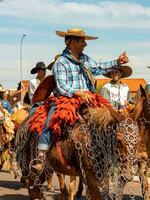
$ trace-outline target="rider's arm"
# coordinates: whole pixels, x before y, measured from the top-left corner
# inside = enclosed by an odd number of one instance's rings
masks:
[[[118,65],[118,60],[111,61],[105,62],[97,62],[93,60],[93,59],[89,57],[88,60],[88,65],[90,70],[93,75],[94,76],[98,76],[104,74],[105,74],[112,71],[114,68],[115,66],[115,69]],[[86,61],[85,64],[86,66]]]
[[[97,76],[103,74],[107,74],[107,73],[112,71],[115,68],[113,67],[117,68],[121,66],[123,64],[125,64],[129,62],[128,55],[127,57],[126,52],[124,52],[117,58],[119,59],[107,62],[99,62],[97,63],[90,58],[89,57],[89,61],[91,64],[89,66],[90,69],[92,74],[95,76]]]

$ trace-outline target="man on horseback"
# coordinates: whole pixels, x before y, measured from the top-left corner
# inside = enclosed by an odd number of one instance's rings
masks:
[[[37,74],[37,75],[34,79],[30,80],[29,87],[29,97],[32,104],[32,98],[34,93],[36,89],[40,83],[44,78],[46,74],[46,69],[47,69],[45,64],[43,63],[45,62],[39,62],[35,65],[37,66],[35,67],[31,70],[31,74]]]
[[[38,102],[34,103],[33,100],[33,96],[36,90],[40,83],[45,77],[46,73],[46,69],[48,69],[45,64],[45,63],[41,61],[41,62],[36,63],[36,65],[33,69],[32,68],[30,73],[33,74],[37,74],[37,76],[31,80],[30,79],[28,91],[25,96],[24,98],[24,102],[32,105],[31,109],[30,109],[29,113],[32,114],[36,111],[37,107],[38,107],[44,103],[42,102]]]
[[[93,77],[110,72],[115,68],[119,66],[128,62],[128,58],[126,53],[121,54],[118,59],[113,61],[107,62],[98,62],[98,63],[93,60],[88,56],[82,53],[84,49],[87,45],[86,40],[91,40],[99,38],[95,37],[86,35],[84,31],[80,29],[70,29],[65,32],[59,31],[55,31],[57,36],[65,38],[66,47],[63,51],[60,57],[58,58],[53,66],[53,73],[56,84],[56,86],[54,94],[57,96],[65,96],[70,98],[75,97],[79,97],[88,104],[92,103],[92,98],[88,91],[95,92],[95,82]],[[51,133],[48,127],[51,117],[57,107],[53,104],[50,109],[48,115],[45,126],[40,137],[38,145],[39,154],[39,158],[44,159],[50,143],[51,137]],[[38,171],[42,170],[43,166],[42,162],[38,163],[32,167]]]

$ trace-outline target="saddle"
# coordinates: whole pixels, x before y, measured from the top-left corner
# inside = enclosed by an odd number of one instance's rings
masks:
[[[55,87],[55,82],[54,77],[53,75],[49,75],[43,79],[37,88],[33,96],[33,102],[35,103],[43,101],[47,99],[53,91]]]

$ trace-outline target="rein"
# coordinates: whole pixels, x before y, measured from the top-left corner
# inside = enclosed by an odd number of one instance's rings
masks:
[[[144,126],[149,125],[150,125],[150,121],[148,121],[144,116],[140,118],[139,121],[140,125]]]
[[[141,126],[147,126],[145,125],[149,126],[150,124],[150,120],[146,119],[145,114],[144,112],[148,111],[146,112],[149,112],[150,114],[150,101],[149,98],[146,102],[146,103],[145,107],[147,108],[145,108],[146,110],[147,111],[143,111],[142,115],[143,116],[139,118],[139,122]]]

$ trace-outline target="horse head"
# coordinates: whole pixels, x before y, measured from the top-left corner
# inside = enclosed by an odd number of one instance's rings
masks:
[[[142,86],[140,86],[141,96],[142,99],[143,97],[143,112],[142,112],[144,117],[148,124],[149,123],[150,125],[150,94],[146,93],[146,92]]]
[[[136,150],[137,148],[137,144],[139,133],[137,122],[137,120],[139,117],[142,111],[138,105],[138,108],[136,107],[133,109],[137,111],[136,112],[132,111],[131,113],[122,111],[122,112],[114,110],[109,108],[111,114],[116,121],[117,121],[118,127],[116,134],[117,144],[119,150],[122,155],[123,156],[121,156],[123,160],[122,159],[123,163],[126,159],[131,162],[130,163],[131,165],[133,161],[134,163]]]
[[[139,106],[142,111],[139,118],[138,123],[139,128],[140,132],[140,140],[139,145],[140,143],[138,150],[138,158],[139,156],[141,160],[144,159],[145,161],[149,159],[148,158],[150,154],[150,95],[141,85],[140,88],[140,94],[137,100],[137,107],[139,104]],[[142,143],[143,145],[140,144]]]
[[[136,147],[137,147],[138,127],[136,121],[138,117],[139,111],[137,114],[137,112],[131,115],[130,113],[119,112],[110,106],[106,106],[108,107],[104,107],[95,109],[88,108],[88,114],[85,114],[85,119],[87,120],[86,125],[90,124],[89,121],[92,121],[92,132],[96,132],[91,134],[96,138],[97,145],[96,143],[95,146],[101,144],[101,148],[97,147],[100,151],[104,151],[101,149],[106,149],[105,153],[106,152],[107,152],[110,147],[112,149],[110,150],[113,155],[107,155],[109,156],[107,157],[112,156],[112,161],[113,163],[116,159],[116,162],[122,163],[126,163],[126,172],[129,165],[132,165],[135,159]],[[97,152],[98,154],[98,150],[96,150]]]

